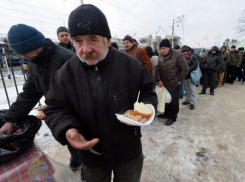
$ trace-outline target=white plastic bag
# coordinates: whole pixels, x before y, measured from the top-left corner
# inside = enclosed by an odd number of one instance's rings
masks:
[[[165,91],[165,97],[166,95],[165,101],[166,103],[170,103],[172,98],[171,95],[168,90],[164,87],[163,88]]]
[[[163,87],[158,87],[156,88],[157,100],[158,98],[157,112],[164,113],[165,111],[165,97],[166,99],[165,93],[165,89],[164,91]]]

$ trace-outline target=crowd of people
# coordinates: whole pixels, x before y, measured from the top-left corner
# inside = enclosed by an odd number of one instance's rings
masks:
[[[141,141],[141,131],[139,126],[130,126],[118,121],[115,114],[124,112],[132,108],[140,90],[139,102],[153,105],[156,109],[157,103],[157,96],[155,92],[155,86],[164,87],[170,92],[172,98],[170,103],[166,104],[164,115],[159,113],[158,118],[166,118],[165,125],[170,126],[176,121],[179,110],[179,99],[186,98],[182,105],[190,105],[190,110],[194,110],[196,103],[196,85],[192,81],[191,73],[200,67],[204,78],[199,81],[203,88],[200,94],[205,94],[208,87],[210,87],[210,94],[214,96],[214,89],[223,85],[227,82],[232,84],[236,78],[245,84],[245,57],[244,48],[240,48],[236,52],[236,47],[232,46],[229,52],[224,45],[220,51],[217,46],[212,47],[209,53],[204,58],[198,55],[187,45],[173,47],[168,39],[164,39],[160,42],[159,49],[153,52],[152,47],[148,46],[144,48],[139,47],[137,41],[127,34],[123,40],[125,52],[119,51],[116,43],[111,41],[111,34],[105,15],[96,6],[84,4],[72,11],[69,17],[68,28],[60,26],[57,30],[57,36],[60,42],[57,46],[51,39],[45,38],[43,34],[33,27],[23,24],[13,25],[8,32],[8,42],[11,49],[29,60],[27,80],[23,88],[23,92],[19,94],[16,101],[11,106],[5,116],[6,124],[0,129],[0,133],[9,134],[13,133],[13,124],[24,120],[43,95],[46,99],[47,107],[38,108],[45,112],[40,118],[48,125],[55,139],[63,145],[67,145],[71,155],[69,167],[73,170],[81,169],[81,181],[94,182],[110,182],[112,171],[114,175],[114,181],[139,182],[143,165],[143,157]]]

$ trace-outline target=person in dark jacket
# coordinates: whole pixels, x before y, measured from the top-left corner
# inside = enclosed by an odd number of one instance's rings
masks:
[[[188,66],[182,53],[173,49],[171,49],[171,45],[168,39],[163,39],[160,44],[159,46],[161,55],[159,57],[157,73],[158,86],[161,87],[165,86],[170,93],[172,97],[172,99],[170,103],[166,104],[165,109],[165,113],[157,116],[160,118],[168,118],[166,122],[165,121],[165,125],[171,125],[176,121],[179,110],[179,86],[180,84],[184,79],[188,73]]]
[[[214,91],[216,78],[217,71],[219,71],[222,67],[224,64],[223,58],[222,57],[217,46],[213,46],[208,54],[204,59],[203,61],[204,77],[204,82],[202,90],[199,94],[206,94],[206,90],[209,83],[210,83],[210,95],[214,95]]]
[[[195,109],[196,101],[196,85],[194,85],[191,81],[191,77],[190,72],[196,70],[198,66],[198,59],[195,55],[191,54],[190,50],[189,50],[188,46],[185,45],[181,47],[181,51],[185,57],[186,60],[189,67],[189,71],[185,78],[185,80],[183,81],[185,93],[185,101],[181,104],[185,105],[189,105],[190,103],[190,110],[194,110]]]
[[[245,85],[245,54],[244,47],[241,47],[242,62],[242,84]]]
[[[47,116],[46,122],[57,141],[64,145],[70,144],[75,148],[80,150],[82,159],[84,163],[84,170],[87,182],[111,182],[111,173],[114,172],[114,181],[139,182],[143,163],[143,156],[142,152],[140,127],[136,126],[129,126],[119,121],[115,115],[117,113],[121,114],[132,108],[140,91],[139,103],[152,104],[155,108],[157,104],[157,97],[154,91],[152,79],[150,75],[140,62],[131,56],[111,47],[111,36],[109,27],[105,16],[97,7],[87,4],[83,4],[70,13],[68,25],[72,41],[76,49],[77,56],[74,57],[63,66],[57,73],[53,80],[52,85],[46,99],[47,107],[44,111]]]
[[[112,42],[111,44],[111,48],[112,47],[116,49],[119,49],[118,44],[116,42]]]
[[[67,61],[75,55],[74,53],[68,50],[54,44],[51,39],[46,39],[42,33],[37,30],[33,27],[26,25],[22,24],[18,24],[11,27],[8,33],[8,42],[11,49],[16,53],[21,54],[23,58],[28,58],[29,60],[28,69],[29,73],[26,81],[23,88],[23,92],[18,95],[16,102],[13,103],[5,116],[6,124],[0,129],[0,133],[9,134],[13,132],[13,123],[21,122],[26,118],[29,113],[38,102],[42,96],[46,96],[49,90],[50,84],[53,77],[56,71]],[[81,167],[82,163],[80,159],[80,155],[79,151],[75,150],[71,146],[67,146],[71,154],[70,167],[74,169]],[[40,119],[45,119],[45,115],[43,115]],[[44,107],[38,109],[43,111]]]
[[[71,50],[69,51],[75,52],[75,49],[70,39],[69,30],[65,27],[59,27],[57,30],[57,36],[60,42],[59,45],[65,48]]]
[[[241,61],[242,63],[241,58],[238,51],[237,52],[236,47],[234,44],[232,47],[231,45],[230,57],[231,59],[228,65],[227,76],[226,82],[231,83],[229,84],[233,84],[235,79],[236,79],[236,68],[239,67],[240,67]]]
[[[185,95],[184,90],[184,86],[182,81],[179,86],[179,98],[182,99],[183,99],[184,95]],[[179,45],[175,45],[174,48],[175,50],[180,51],[180,46]]]

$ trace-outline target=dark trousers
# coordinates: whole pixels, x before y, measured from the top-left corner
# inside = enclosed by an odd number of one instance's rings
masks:
[[[236,66],[234,65],[228,65],[227,72],[227,77],[226,82],[229,83],[233,83],[235,79],[236,75]]]
[[[217,72],[215,71],[204,71],[204,82],[202,90],[203,93],[206,93],[206,90],[210,82],[210,92],[214,92],[216,77]]]
[[[78,149],[74,149],[72,146],[68,145],[67,146],[67,147],[71,155],[70,162],[70,167],[74,167],[74,168],[78,167],[82,165],[81,155],[79,150]]]
[[[240,67],[236,67],[236,76],[235,81],[238,77],[239,82],[240,81],[242,80],[242,64]]]
[[[114,179],[113,181],[116,182],[140,182],[140,178],[142,170],[143,164],[143,154],[140,154],[139,156],[132,160],[124,164],[118,166],[114,169],[111,170],[102,168],[90,168],[84,165],[83,166],[84,171],[86,179],[86,182],[111,182],[112,171],[113,171]]]
[[[243,72],[242,73],[242,81],[245,82],[245,62],[243,62],[242,65]]]
[[[174,89],[175,90],[169,91],[171,95],[172,99],[170,103],[166,103],[165,108],[165,113],[168,118],[174,121],[176,121],[179,110],[179,86]]]

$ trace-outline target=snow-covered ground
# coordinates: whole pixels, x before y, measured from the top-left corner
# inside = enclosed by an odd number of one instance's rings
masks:
[[[170,126],[165,126],[164,121],[166,120],[157,118],[150,126],[142,127],[142,138],[143,150],[145,157],[143,170],[141,180],[143,182],[214,182],[218,181],[223,182],[229,181],[236,182],[241,182],[245,181],[245,136],[244,132],[245,124],[245,86],[237,81],[233,85],[227,84],[223,87],[215,89],[215,96],[210,96],[207,91],[207,95],[198,95],[201,89],[200,85],[197,89],[197,100],[196,109],[192,111],[188,107],[181,104],[185,99],[180,100],[180,109],[177,122]],[[55,141],[48,127],[44,123],[36,136],[36,140],[42,150],[47,154],[57,161],[63,164],[67,167],[69,162],[70,155],[66,147],[61,145]],[[7,101],[5,97],[3,89],[0,89],[0,97],[1,101],[0,108],[8,109]],[[15,100],[16,94],[14,87],[8,87],[12,103]],[[79,170],[74,176],[78,182],[79,179]],[[36,115],[38,111],[34,110],[30,114]],[[21,84],[18,89],[21,90]]]

